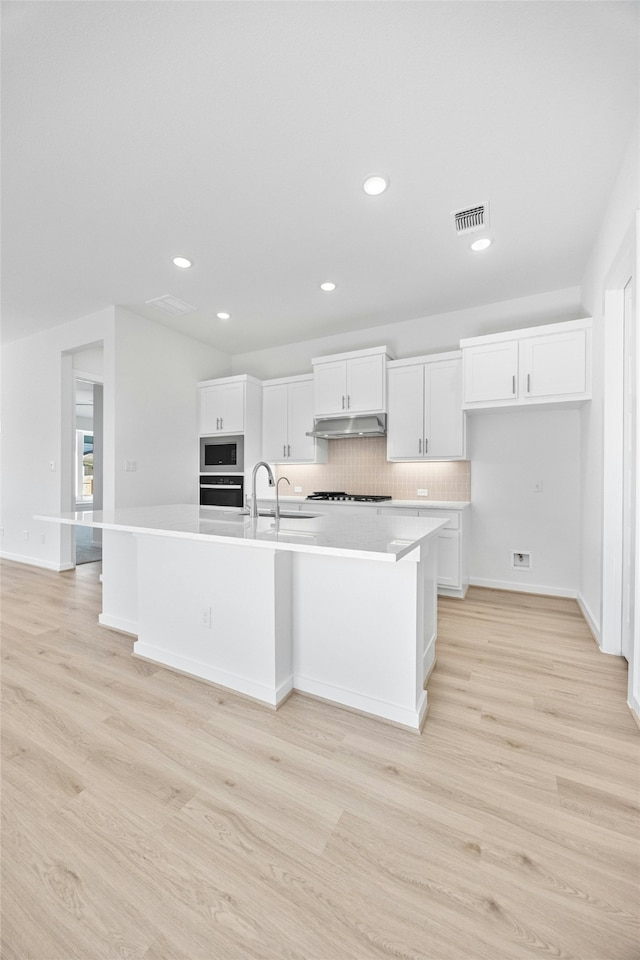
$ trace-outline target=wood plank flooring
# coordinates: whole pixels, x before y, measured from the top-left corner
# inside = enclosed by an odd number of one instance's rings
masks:
[[[429,712],[422,736],[294,694],[277,713],[240,697],[131,657],[132,639],[96,626],[100,605],[99,564],[60,574],[4,562],[2,569],[2,777],[2,960],[377,960],[531,960],[639,960],[640,735],[625,703],[626,666],[622,660],[600,654],[574,601],[471,589],[465,601],[440,599],[437,664],[429,683]]]

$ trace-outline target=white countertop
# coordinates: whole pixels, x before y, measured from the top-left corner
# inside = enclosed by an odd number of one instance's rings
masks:
[[[103,529],[139,534],[154,535],[255,547],[396,562],[400,560],[436,533],[447,520],[393,516],[380,516],[371,512],[322,515],[322,503],[304,500],[307,511],[319,515],[311,519],[282,519],[277,530],[273,518],[258,518],[256,522],[234,510],[213,509],[189,504],[179,504],[115,509],[110,511],[80,511],[35,517],[65,524],[91,526]]]
[[[422,499],[418,500],[389,500],[373,502],[369,501],[351,501],[347,500],[335,501],[329,501],[309,500],[305,497],[287,496],[280,495],[279,499],[281,504],[288,503],[304,504],[310,508],[323,507],[328,505],[335,506],[363,507],[367,508],[382,507],[389,507],[419,509],[437,509],[460,510],[470,507],[470,501],[439,501]],[[265,503],[275,503],[275,497],[262,496],[257,499]]]

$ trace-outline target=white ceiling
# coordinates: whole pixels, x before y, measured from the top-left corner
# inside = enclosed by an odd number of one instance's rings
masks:
[[[3,3],[2,45],[3,167],[3,336],[11,340],[116,303],[160,321],[163,316],[143,302],[169,292],[196,307],[198,312],[165,323],[234,353],[578,285],[638,111],[638,2],[572,2],[404,2],[236,2],[138,2],[15,2]],[[494,247],[475,255],[453,230],[451,210],[489,200]],[[392,186],[381,198],[365,197],[360,184],[372,171],[388,174]],[[183,272],[170,263],[177,253],[193,258],[193,268]],[[330,278],[339,285],[332,295],[319,291],[319,283]],[[214,317],[222,309],[233,315],[227,324]]]

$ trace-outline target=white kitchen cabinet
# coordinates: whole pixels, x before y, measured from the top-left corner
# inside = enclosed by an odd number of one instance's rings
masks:
[[[463,361],[463,406],[467,410],[506,406],[523,406],[587,401],[591,396],[591,320],[585,319],[476,338],[461,341]]]
[[[462,365],[460,351],[403,361],[391,361],[388,365],[388,407],[387,460],[428,460],[461,459],[465,457],[465,417],[462,407]]]
[[[199,435],[204,436],[225,433],[235,434],[244,432],[245,422],[245,389],[244,376],[199,384],[198,394],[199,400]]]
[[[313,427],[314,415],[314,384],[312,375],[298,377],[286,378],[263,382],[263,428],[262,455],[264,460],[274,463],[316,463],[327,462],[327,441],[310,437],[305,434]]]
[[[327,417],[368,413],[386,413],[386,363],[387,355],[386,346],[351,353],[312,359],[314,374],[314,417]]]
[[[448,521],[446,525],[437,532],[438,546],[437,578],[439,594],[463,599],[466,594],[469,582],[468,571],[468,522],[465,509],[452,510],[405,507],[387,507],[381,506],[376,510],[380,516],[398,515],[423,517]]]

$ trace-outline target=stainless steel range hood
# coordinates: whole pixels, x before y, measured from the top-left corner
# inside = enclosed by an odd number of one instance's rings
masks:
[[[376,415],[355,416],[331,419],[319,419],[314,422],[314,428],[305,435],[312,437],[332,439],[368,437],[378,437],[386,435],[386,414]]]

